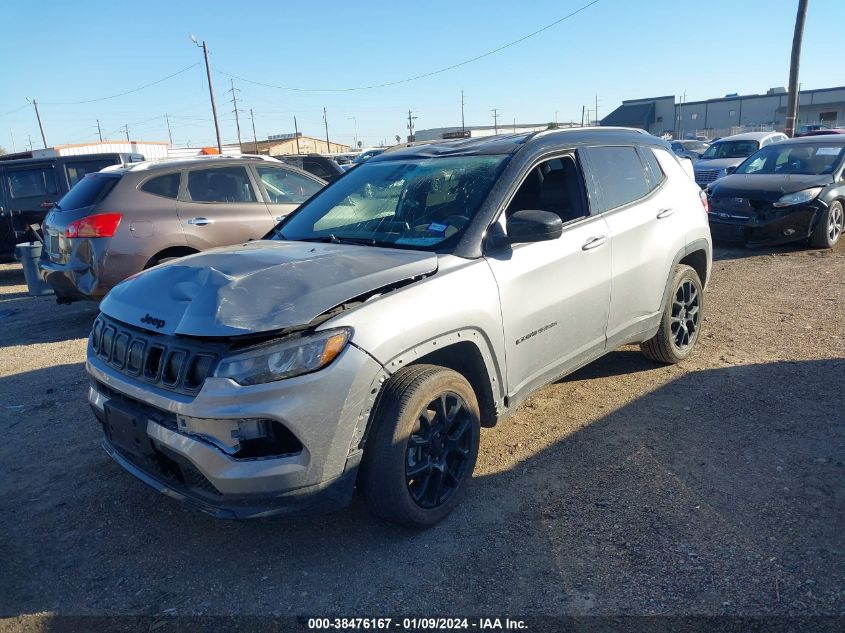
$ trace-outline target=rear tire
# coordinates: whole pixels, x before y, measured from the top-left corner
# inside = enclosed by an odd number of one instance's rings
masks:
[[[454,370],[432,365],[412,365],[399,370],[384,386],[373,420],[373,426],[365,447],[359,486],[374,514],[390,522],[409,527],[421,528],[432,526],[446,517],[459,503],[471,478],[477,456],[480,436],[480,416],[476,396],[466,379]]]
[[[842,233],[845,222],[845,213],[843,210],[843,205],[841,201],[837,200],[831,203],[819,219],[815,228],[810,238],[810,245],[815,248],[833,248],[837,243]]]
[[[667,364],[675,364],[687,358],[692,352],[697,341],[703,321],[704,298],[702,285],[697,273],[692,267],[685,265],[677,265],[670,286],[671,290],[665,304],[660,326],[656,335],[641,345],[641,351],[648,358],[654,361]]]

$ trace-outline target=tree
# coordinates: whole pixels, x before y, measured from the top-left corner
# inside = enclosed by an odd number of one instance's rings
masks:
[[[8,153],[7,152],[1,145],[0,147],[0,155],[4,155]]]

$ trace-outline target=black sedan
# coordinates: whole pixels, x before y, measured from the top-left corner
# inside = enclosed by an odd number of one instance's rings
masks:
[[[710,227],[714,239],[743,242],[750,245],[767,244],[773,245],[806,240],[815,248],[832,248],[840,239],[845,221],[843,206],[845,199],[845,136],[832,135],[797,138],[763,147],[740,164],[733,173],[714,182],[708,187]]]

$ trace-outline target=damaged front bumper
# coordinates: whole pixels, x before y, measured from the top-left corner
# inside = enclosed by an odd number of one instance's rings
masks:
[[[86,367],[92,382],[89,391],[89,402],[105,433],[103,445],[108,454],[127,471],[160,492],[214,516],[224,518],[247,518],[271,515],[323,512],[344,506],[350,500],[361,456],[364,432],[384,370],[376,361],[353,345],[348,345],[331,365],[314,373],[279,381],[245,387],[223,378],[207,378],[201,390],[194,396],[171,392],[122,374],[90,352]],[[280,450],[281,454],[244,456],[232,447],[239,422],[260,420],[284,428],[291,438]]]
[[[759,211],[712,207],[708,215],[711,232],[714,241],[733,242],[754,246],[761,245],[777,245],[808,239],[822,213],[822,203],[818,203],[780,208],[772,208]]]

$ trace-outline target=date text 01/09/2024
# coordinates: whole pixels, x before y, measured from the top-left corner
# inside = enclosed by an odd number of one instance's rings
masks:
[[[506,618],[480,618],[476,619],[460,618],[413,617],[405,618],[308,618],[307,627],[312,630],[388,630],[392,629],[407,630],[430,630],[434,631],[443,630],[527,630],[527,624],[522,620]]]

